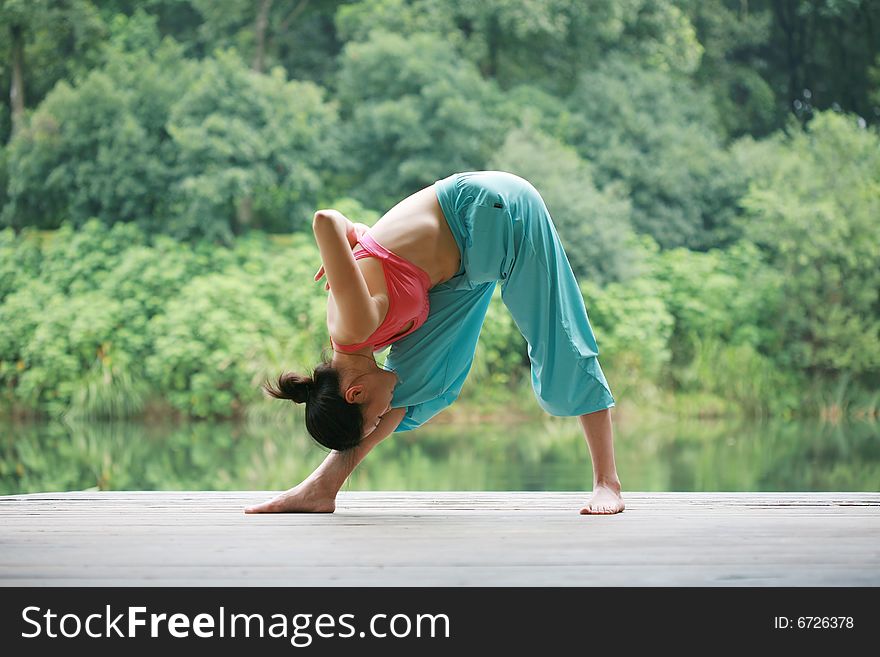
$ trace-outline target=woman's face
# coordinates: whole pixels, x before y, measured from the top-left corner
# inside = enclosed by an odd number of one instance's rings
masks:
[[[363,437],[370,435],[378,425],[383,415],[389,411],[397,376],[391,372],[379,371],[373,373],[362,375],[349,384],[343,395],[349,403],[358,403],[362,405],[363,423]]]

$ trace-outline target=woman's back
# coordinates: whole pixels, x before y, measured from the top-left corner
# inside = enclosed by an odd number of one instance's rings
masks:
[[[427,272],[434,286],[454,276],[460,266],[460,255],[458,247],[437,199],[435,187],[431,185],[402,200],[388,211],[370,230],[372,237],[389,250]]]
[[[372,238],[389,251],[428,273],[432,287],[447,280],[456,274],[460,266],[460,251],[437,199],[435,188],[431,185],[402,200],[387,212],[369,231]],[[384,307],[377,328],[382,324],[387,313],[389,301],[383,262],[376,258],[364,257],[356,261],[363,275],[371,295],[381,301]],[[327,320],[329,333],[335,342],[344,344],[361,342],[367,336],[353,336],[348,334],[345,327],[339,325],[339,315],[331,289],[327,307]],[[401,328],[401,334],[406,332],[413,324]],[[358,244],[353,251],[358,252],[362,247]]]

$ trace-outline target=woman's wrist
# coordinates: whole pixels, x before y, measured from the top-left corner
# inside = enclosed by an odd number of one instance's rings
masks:
[[[352,249],[358,243],[360,242],[364,234],[369,231],[370,227],[362,223],[355,222],[354,225],[355,238],[355,242],[352,246]]]

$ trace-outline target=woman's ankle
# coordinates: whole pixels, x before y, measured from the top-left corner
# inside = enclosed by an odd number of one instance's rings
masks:
[[[304,493],[314,497],[335,498],[341,488],[338,484],[335,477],[318,475],[318,476],[313,475],[304,481],[300,485]]]
[[[615,472],[614,474],[610,475],[594,476],[594,487],[603,486],[620,493],[621,489],[621,484],[619,478]]]

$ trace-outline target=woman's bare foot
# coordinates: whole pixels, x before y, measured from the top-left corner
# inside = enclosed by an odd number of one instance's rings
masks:
[[[621,512],[625,509],[625,505],[621,495],[621,490],[619,482],[603,482],[595,485],[592,496],[584,508],[579,512],[584,515],[589,514],[613,514]]]
[[[245,509],[245,513],[333,513],[335,509],[335,494],[331,495],[326,492],[304,482],[266,502]]]

